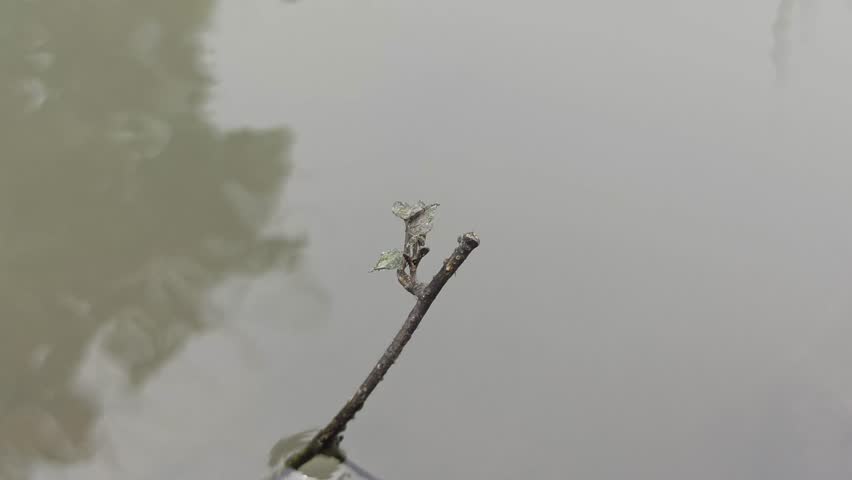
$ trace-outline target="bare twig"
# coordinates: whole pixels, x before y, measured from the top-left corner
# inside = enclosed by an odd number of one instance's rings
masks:
[[[325,453],[335,456],[339,455],[339,444],[346,426],[363,407],[368,397],[383,378],[391,366],[397,359],[417,328],[429,308],[443,287],[458,269],[472,251],[479,246],[480,240],[475,233],[470,232],[459,237],[457,246],[450,257],[445,260],[441,268],[429,283],[424,285],[416,282],[416,266],[429,249],[419,243],[415,246],[409,245],[410,235],[406,234],[406,263],[410,270],[407,274],[402,267],[397,271],[400,284],[417,297],[417,301],[399,331],[377,363],[355,393],[330,422],[314,436],[307,446],[286,460],[286,467],[296,470],[309,461],[318,454]]]

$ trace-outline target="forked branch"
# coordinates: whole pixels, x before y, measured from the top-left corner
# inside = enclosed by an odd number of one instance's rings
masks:
[[[427,284],[419,283],[416,277],[418,264],[429,250],[425,245],[425,236],[431,229],[431,223],[437,204],[427,206],[421,202],[412,206],[398,202],[394,206],[394,213],[405,221],[406,227],[405,241],[402,251],[384,252],[375,269],[396,269],[398,278],[403,287],[418,299],[400,329],[379,360],[354,394],[328,424],[318,432],[305,447],[287,459],[285,466],[296,470],[320,453],[337,457],[341,456],[339,445],[347,425],[363,407],[367,399],[399,356],[435,299],[449,279],[454,275],[470,254],[481,242],[474,232],[467,233],[459,237],[457,246],[449,257],[445,259],[440,269]]]

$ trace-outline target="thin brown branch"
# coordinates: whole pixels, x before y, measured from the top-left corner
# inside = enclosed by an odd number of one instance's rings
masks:
[[[355,393],[328,424],[315,435],[307,446],[289,458],[286,463],[287,467],[296,470],[319,454],[328,452],[332,453],[336,452],[346,426],[363,407],[367,399],[399,356],[441,290],[470,254],[480,243],[478,236],[471,232],[459,237],[457,246],[450,257],[445,260],[441,268],[427,285],[418,288],[417,301],[400,329],[382,356]]]

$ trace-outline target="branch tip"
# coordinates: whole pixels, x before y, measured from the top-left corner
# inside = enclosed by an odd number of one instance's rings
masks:
[[[480,240],[478,236],[475,232],[468,232],[458,237],[458,243],[462,245],[466,246],[472,250],[480,245]]]

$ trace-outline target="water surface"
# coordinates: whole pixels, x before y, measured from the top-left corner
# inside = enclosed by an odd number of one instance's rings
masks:
[[[356,462],[383,479],[471,478],[840,479],[852,474],[852,380],[847,373],[852,270],[848,118],[852,109],[851,14],[844,2],[532,2],[305,1],[293,3],[221,1],[79,4],[65,8],[24,2],[3,12],[3,97],[3,307],[0,383],[0,432],[0,475],[15,479],[261,478],[268,450],[279,438],[322,425],[350,395],[397,329],[412,302],[391,276],[366,273],[379,252],[401,243],[401,227],[388,209],[396,199],[442,203],[423,272],[435,269],[463,231],[476,230],[484,242],[443,292],[405,353],[347,432],[345,446]]]

